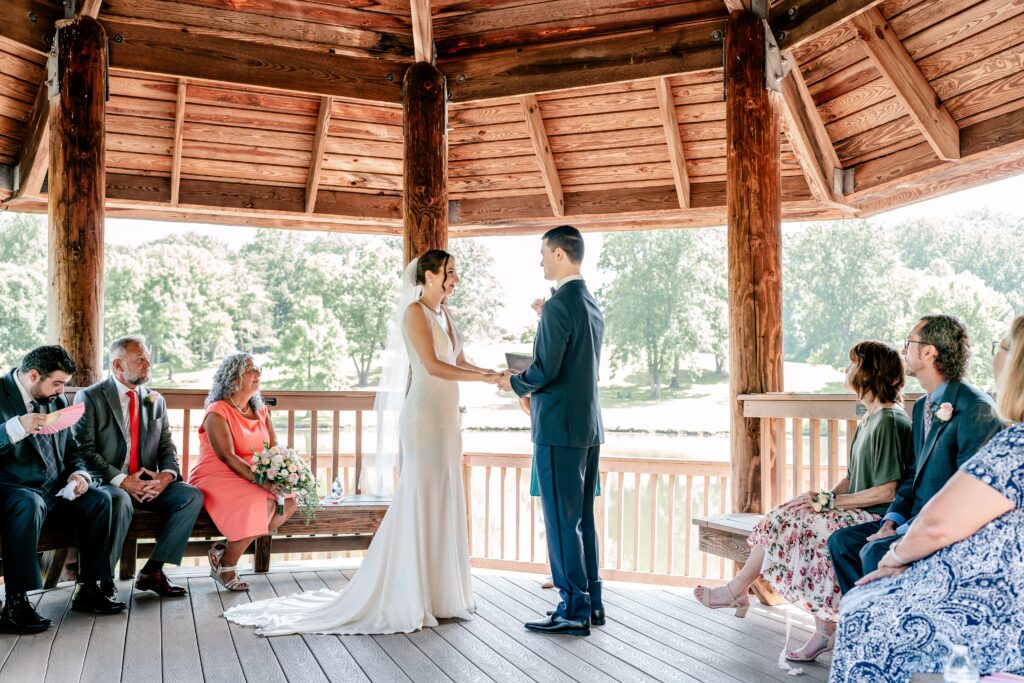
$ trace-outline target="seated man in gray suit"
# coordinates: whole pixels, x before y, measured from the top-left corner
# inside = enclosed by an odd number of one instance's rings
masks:
[[[851,590],[858,579],[875,570],[891,544],[907,531],[912,520],[963,464],[1003,427],[990,396],[963,380],[968,366],[970,347],[966,325],[956,317],[947,315],[927,315],[911,331],[904,345],[907,374],[917,378],[927,393],[913,406],[912,425],[915,462],[908,466],[904,478],[898,486],[895,498],[882,520],[840,529],[829,537],[828,544],[838,583],[843,595]]]
[[[176,449],[171,439],[165,399],[143,386],[150,380],[150,361],[143,337],[129,336],[115,340],[109,348],[110,377],[77,393],[75,402],[86,404],[85,416],[74,428],[81,454],[93,478],[112,499],[111,544],[110,560],[111,574],[119,558],[135,507],[155,512],[166,518],[152,555],[136,577],[136,589],[153,591],[162,596],[184,596],[187,590],[170,582],[162,570],[165,563],[179,564],[203,503],[202,492],[181,480]],[[112,581],[103,588],[109,595],[116,592]]]

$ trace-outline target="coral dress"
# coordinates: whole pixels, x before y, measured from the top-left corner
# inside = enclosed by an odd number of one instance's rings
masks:
[[[275,497],[268,491],[239,476],[217,457],[213,450],[205,426],[199,428],[200,450],[198,461],[189,474],[189,482],[204,493],[205,508],[221,533],[230,541],[268,534],[268,514],[266,501]],[[208,414],[214,413],[223,418],[229,426],[236,455],[251,464],[254,450],[261,451],[270,438],[268,427],[269,411],[264,405],[254,419],[246,419],[226,401],[218,401],[208,406],[203,422]]]

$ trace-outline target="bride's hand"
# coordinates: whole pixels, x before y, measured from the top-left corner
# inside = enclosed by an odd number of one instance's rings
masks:
[[[494,370],[482,373],[482,381],[489,384],[498,384],[501,378],[503,373]]]

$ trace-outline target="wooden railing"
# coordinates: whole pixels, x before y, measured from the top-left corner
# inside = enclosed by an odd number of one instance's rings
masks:
[[[761,489],[771,508],[802,492],[830,488],[846,475],[848,457],[859,417],[856,398],[851,394],[827,395],[783,393],[740,395],[744,417],[760,419],[761,449]],[[909,415],[918,394],[905,397],[904,406]]]

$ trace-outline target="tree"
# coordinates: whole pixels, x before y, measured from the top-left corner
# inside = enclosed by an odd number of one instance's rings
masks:
[[[503,332],[495,327],[494,320],[504,305],[502,289],[493,272],[494,262],[489,250],[480,241],[469,238],[450,239],[448,252],[453,256],[460,282],[448,304],[457,320],[460,330],[466,338],[478,343],[500,338]]]
[[[19,362],[27,351],[44,343],[47,307],[45,281],[47,250],[45,235],[45,221],[43,217],[30,214],[2,213],[0,217],[0,358],[7,368]]]
[[[903,338],[914,282],[912,275],[901,267],[890,232],[862,220],[813,224],[793,234],[785,235],[783,287],[784,319],[784,348],[787,358],[801,362],[824,363],[840,368],[848,364],[848,351],[855,342],[863,339],[894,340]]]
[[[647,371],[650,389],[650,398],[659,400],[664,376],[678,354],[688,358],[698,346],[698,334],[695,322],[699,314],[683,306],[695,289],[692,269],[693,237],[685,230],[666,230],[618,233],[606,236],[598,267],[609,275],[609,282],[598,292],[606,323],[606,339],[610,346],[612,363],[616,368],[631,362],[642,363]]]
[[[278,352],[274,354],[274,364],[283,367],[286,371],[285,387],[315,390],[335,390],[340,388],[339,348],[343,335],[341,328],[332,311],[325,307],[322,298],[312,293],[294,301],[291,307],[291,317],[283,329]]]

